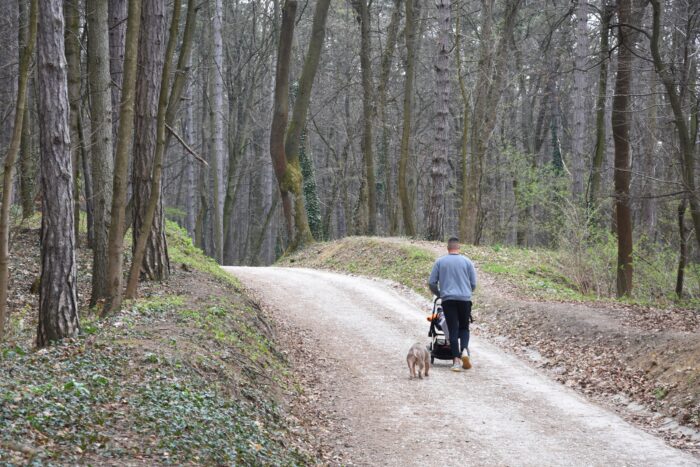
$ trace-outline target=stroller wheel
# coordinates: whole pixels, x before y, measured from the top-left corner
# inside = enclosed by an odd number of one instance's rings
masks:
[[[434,364],[435,357],[431,357],[431,364]]]

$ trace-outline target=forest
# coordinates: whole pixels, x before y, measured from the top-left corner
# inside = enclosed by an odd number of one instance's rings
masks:
[[[165,235],[166,219],[180,224],[199,248],[222,265],[269,265],[287,253],[321,241],[359,235],[443,240],[455,234],[467,245],[492,245],[557,251],[580,293],[606,297],[679,300],[693,308],[700,297],[700,199],[698,155],[700,4],[693,0],[437,0],[351,0],[347,2],[283,0],[0,0],[0,154],[4,155],[0,225],[0,336],[7,321],[10,258],[23,256],[12,240],[27,220],[41,213],[38,346],[79,332],[75,255],[78,248],[92,249],[90,305],[106,317],[120,308],[123,300],[137,297],[141,281],[165,281],[173,268]]]

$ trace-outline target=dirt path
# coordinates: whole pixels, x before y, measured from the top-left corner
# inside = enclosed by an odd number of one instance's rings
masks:
[[[319,403],[338,420],[341,428],[329,433],[330,442],[343,446],[349,460],[358,465],[596,465],[700,465],[696,458],[665,445],[661,440],[633,427],[616,415],[590,403],[572,390],[550,380],[514,357],[479,339],[474,339],[471,346],[475,369],[460,373],[449,372],[447,362],[437,363],[428,379],[409,381],[404,355],[412,343],[427,341],[426,305],[424,301],[406,298],[383,282],[308,269],[226,268],[257,294],[282,321],[311,332],[317,345],[318,369],[322,395]]]

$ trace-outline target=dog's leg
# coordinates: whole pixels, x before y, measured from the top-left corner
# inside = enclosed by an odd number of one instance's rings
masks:
[[[414,376],[415,370],[415,361],[411,361],[413,360],[409,358],[407,360],[409,371],[409,379],[413,379],[415,375]]]
[[[426,355],[425,360],[425,375],[427,378],[429,374],[430,364],[430,359],[429,355]]]

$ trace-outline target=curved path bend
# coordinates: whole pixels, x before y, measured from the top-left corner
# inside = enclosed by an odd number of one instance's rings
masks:
[[[450,372],[448,362],[436,362],[428,378],[409,381],[405,355],[415,341],[428,342],[425,316],[429,306],[424,300],[408,298],[385,282],[309,269],[227,267],[228,271],[237,277],[263,301],[281,320],[313,334],[318,350],[323,393],[320,402],[347,428],[335,434],[354,465],[584,466],[700,466],[699,459],[666,445],[662,440],[634,427],[613,413],[589,402],[572,390],[550,379],[489,343],[477,338],[470,343],[474,368],[460,373]]]

